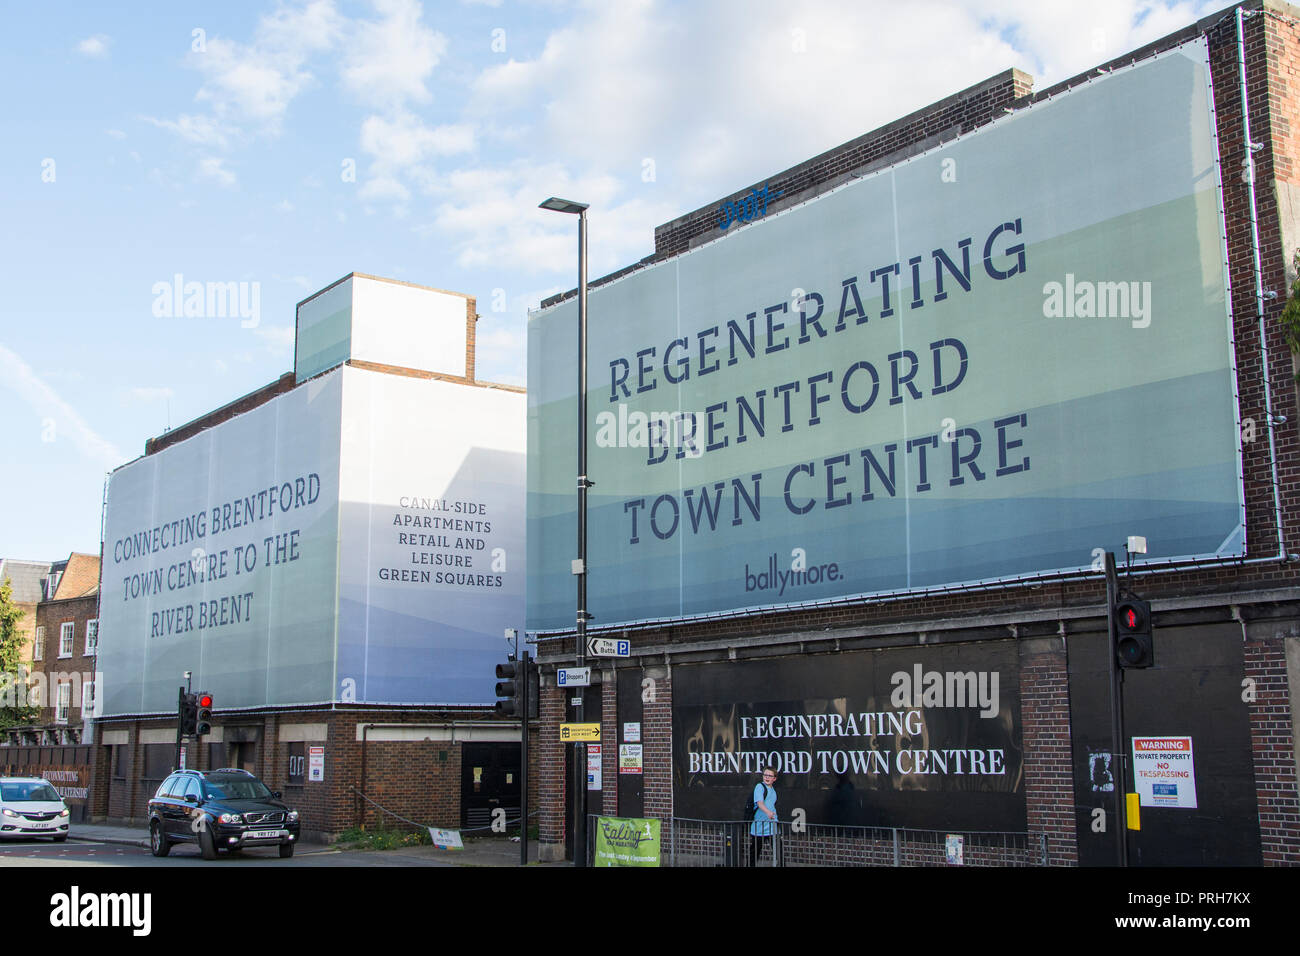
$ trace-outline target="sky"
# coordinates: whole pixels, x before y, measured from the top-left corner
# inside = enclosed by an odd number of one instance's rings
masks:
[[[653,252],[653,228],[1013,66],[1030,73],[1039,89],[1177,30],[1225,3],[1016,0],[987,4],[861,0],[590,0],[299,0],[292,2],[21,4],[7,0],[0,44],[0,388],[7,452],[0,467],[0,556],[55,561],[74,551],[98,552],[106,474],[143,453],[145,441],[269,383],[292,368],[294,304],[352,270],[466,293],[478,299],[478,378],[526,386],[526,315],[543,297],[576,285],[576,219],[536,208],[552,194],[589,203],[590,274],[605,275]],[[185,317],[166,307],[176,282],[235,283],[245,296],[243,315]]]

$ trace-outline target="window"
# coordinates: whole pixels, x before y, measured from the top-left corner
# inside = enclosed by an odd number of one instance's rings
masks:
[[[57,696],[56,723],[66,724],[68,720],[71,703],[72,687],[71,683],[62,683],[58,685]]]
[[[53,572],[47,576],[46,581],[47,591],[46,596],[46,600],[54,600],[58,585],[61,578],[62,572]]]
[[[43,660],[45,637],[45,629],[44,624],[36,627],[36,633],[32,659],[35,661]]]
[[[74,639],[74,622],[63,622],[61,625],[61,631],[59,653],[59,658],[67,658],[72,656]]]
[[[82,686],[82,694],[81,707],[83,719],[93,716],[94,712],[95,690],[95,683],[92,679],[91,681],[85,681]]]
[[[92,619],[87,622],[86,627],[86,638],[84,656],[91,656],[97,654],[98,619]]]

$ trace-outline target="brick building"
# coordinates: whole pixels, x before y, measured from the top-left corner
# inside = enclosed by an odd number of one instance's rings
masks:
[[[52,563],[42,583],[44,597],[34,610],[35,635],[28,701],[41,708],[36,726],[23,734],[18,742],[51,745],[80,744],[88,734],[93,708],[98,635],[99,599],[99,556],[73,552],[67,560]]]
[[[1152,603],[1156,666],[1125,673],[1123,703],[1128,734],[1172,734],[1194,741],[1197,808],[1144,810],[1141,831],[1127,835],[1131,864],[1300,864],[1295,700],[1300,678],[1300,439],[1294,362],[1280,323],[1300,234],[1296,220],[1300,123],[1300,9],[1269,1],[1229,9],[1047,89],[1035,90],[1030,76],[1014,68],[656,228],[654,256],[592,284],[594,290],[676,261],[685,275],[689,256],[863,179],[920,158],[933,161],[937,180],[947,146],[1012,128],[1016,115],[1126,74],[1178,49],[1207,49],[1212,124],[1221,171],[1221,223],[1237,407],[1242,519],[1250,534],[1236,555],[1134,566],[1122,584]],[[630,658],[597,659],[584,713],[600,715],[605,760],[589,795],[591,813],[661,819],[664,850],[697,862],[719,853],[720,830],[706,821],[736,820],[758,768],[743,762],[714,797],[694,762],[737,756],[737,728],[754,731],[753,701],[794,700],[794,710],[843,699],[844,681],[861,679],[879,693],[887,668],[987,668],[1008,678],[1002,693],[1015,699],[998,721],[1012,729],[996,751],[1014,762],[1015,785],[1005,792],[931,791],[922,783],[854,789],[853,779],[797,791],[807,824],[786,834],[787,863],[944,862],[944,833],[965,833],[967,862],[1110,866],[1115,860],[1115,827],[1097,828],[1114,806],[1106,595],[1099,550],[1077,570],[891,591],[789,607],[690,614],[601,627],[624,612],[603,602],[592,579],[593,634],[630,640]],[[530,584],[529,628],[536,633],[543,676],[541,731],[543,858],[560,858],[571,838],[570,750],[557,737],[570,697],[546,673],[574,660],[573,629],[537,623]],[[641,772],[622,775],[610,752],[639,742]],[[791,760],[782,775],[801,788],[804,775]],[[565,305],[573,292],[543,302],[543,312]],[[598,489],[610,483],[595,465],[588,470]],[[1243,126],[1243,101],[1249,110],[1250,151]],[[626,380],[638,384],[637,353]],[[529,376],[532,395],[547,386]],[[1096,542],[1117,551],[1123,539]],[[530,549],[535,536],[530,496]]]
[[[35,634],[35,609],[44,596],[44,581],[51,570],[51,561],[27,561],[5,558],[0,560],[0,583],[8,581],[11,588],[11,601],[23,614],[16,626],[22,642],[20,661],[28,666],[29,671],[34,650],[33,641]]]
[[[493,714],[492,664],[504,658],[500,620],[522,624],[522,457],[523,389],[475,379],[475,299],[354,272],[297,305],[295,368],[268,385],[146,443],[145,456],[113,472],[107,498],[102,659],[105,690],[93,748],[93,817],[143,823],[149,798],[177,763],[176,696],[186,682],[214,697],[214,727],[200,742],[187,741],[182,759],[190,768],[240,767],[256,774],[300,811],[308,838],[360,826],[487,827],[497,807],[519,807],[519,724]],[[402,431],[422,421],[422,442],[414,449]]]

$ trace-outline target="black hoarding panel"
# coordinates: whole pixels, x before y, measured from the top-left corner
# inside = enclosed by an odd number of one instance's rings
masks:
[[[807,824],[904,827],[972,831],[1024,831],[1026,827],[1018,662],[1015,642],[1000,641],[945,646],[900,648],[742,662],[673,667],[674,813],[677,817],[738,821],[765,762],[777,767],[778,817],[788,821],[801,809]]]
[[[1190,738],[1196,807],[1141,806],[1140,830],[1127,832],[1129,860],[1131,866],[1207,865],[1220,866],[1259,866],[1261,857],[1248,704],[1242,699],[1244,666],[1240,625],[1226,623],[1218,625],[1154,628],[1155,667],[1123,671],[1123,702],[1126,757],[1131,757],[1133,737]],[[1117,853],[1113,822],[1113,788],[1122,764],[1111,759],[1110,656],[1105,632],[1071,635],[1067,643],[1075,781],[1076,828],[1080,866],[1115,866]],[[1124,792],[1134,792],[1131,759],[1121,780]]]

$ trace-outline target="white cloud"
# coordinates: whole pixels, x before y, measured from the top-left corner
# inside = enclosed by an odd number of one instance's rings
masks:
[[[390,118],[371,115],[363,122],[360,133],[360,143],[362,150],[388,166],[403,168],[416,165],[434,156],[449,155],[471,151],[474,147],[474,131],[469,125],[448,125],[429,127],[411,113],[400,110]]]
[[[98,58],[106,57],[112,40],[107,35],[97,34],[80,41],[77,45],[78,52],[86,56]]]
[[[447,38],[421,23],[422,7],[418,0],[372,0],[382,19],[357,22],[347,44],[341,76],[342,85],[359,101],[378,108],[400,108],[409,102],[425,103],[433,99],[425,84],[447,49]]]
[[[456,124],[430,127],[409,111],[399,110],[387,117],[374,115],[365,118],[360,131],[360,149],[372,158],[368,178],[360,190],[360,198],[370,201],[390,201],[401,204],[410,198],[411,192],[404,180],[415,183],[426,191],[434,190],[437,174],[430,163],[433,158],[473,151],[475,144],[474,130],[468,125]]]
[[[111,137],[118,140],[122,140],[126,138],[126,132],[116,129],[106,129],[105,133]]]
[[[991,6],[987,15],[990,23],[1011,35],[1025,62],[1015,64],[1034,73],[1037,89],[1046,87],[1185,27],[1199,18],[1222,8],[1218,2],[1154,2],[1150,0],[1093,0],[1087,4],[1043,3],[1032,0],[1002,0],[999,4]]]
[[[0,380],[21,397],[41,419],[53,421],[55,441],[65,434],[89,460],[105,470],[115,468],[129,458],[112,443],[95,432],[74,409],[37,375],[33,369],[15,353],[0,344]]]
[[[239,135],[239,129],[218,122],[213,116],[198,114],[182,114],[174,121],[145,116],[141,117],[145,121],[175,134],[186,141],[197,145],[224,148],[229,145],[230,137]]]
[[[209,37],[203,50],[190,52],[188,63],[203,74],[204,80],[194,99],[209,106],[212,113],[201,116],[183,115],[176,121],[149,120],[191,142],[224,147],[246,137],[245,128],[269,135],[277,135],[291,102],[315,81],[306,64],[311,55],[331,49],[345,32],[346,20],[337,13],[333,0],[313,0],[300,6],[282,6],[259,20],[252,41],[245,43],[221,36]]]
[[[225,187],[231,187],[236,184],[237,178],[234,173],[224,167],[224,160],[218,157],[204,157],[199,161],[197,173],[200,177],[212,180]]]
[[[1214,4],[1149,0],[1099,0],[1086,6],[1055,0],[1014,0],[978,8],[952,0],[918,0],[909,4],[862,3],[855,0],[732,0],[667,8],[650,0],[630,0],[617,4],[586,3],[569,23],[551,32],[538,55],[492,65],[476,79],[466,116],[504,132],[528,126],[527,149],[579,169],[597,169],[634,184],[646,159],[654,160],[660,191],[673,196],[675,216],[770,175],[1013,66],[1033,71],[1040,88],[1185,25]]]

